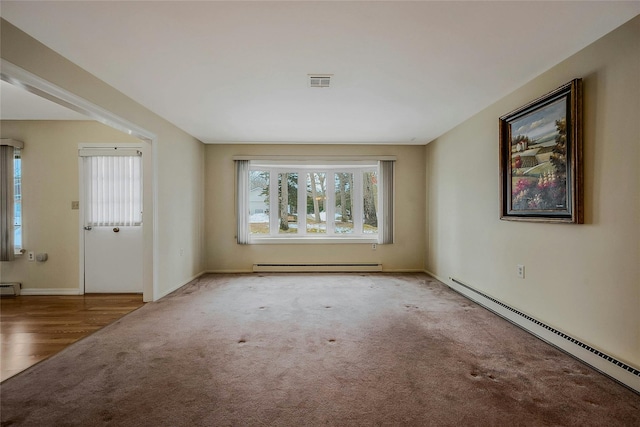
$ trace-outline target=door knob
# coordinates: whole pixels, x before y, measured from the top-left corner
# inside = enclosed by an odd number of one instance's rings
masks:
[[[90,226],[84,226],[84,230],[88,230],[86,231],[92,230],[92,227]]]
[[[117,232],[116,233],[120,231],[121,230],[117,227],[115,227],[114,229],[113,227],[113,232]]]

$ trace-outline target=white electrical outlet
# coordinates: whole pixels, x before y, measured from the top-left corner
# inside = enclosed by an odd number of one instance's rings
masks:
[[[517,274],[518,278],[524,279],[525,277],[525,266],[523,265],[517,265]]]
[[[33,251],[29,251],[28,254],[28,261],[35,261],[35,253]]]
[[[376,250],[377,249],[377,245],[378,244],[374,243],[372,245],[372,250]]]

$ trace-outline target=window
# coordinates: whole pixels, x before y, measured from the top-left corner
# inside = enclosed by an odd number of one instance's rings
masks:
[[[379,161],[351,161],[312,163],[308,161],[272,161],[253,160],[249,161],[237,161],[238,184],[238,243],[324,242],[328,241],[366,243],[373,242],[382,243],[381,230],[386,227],[392,230],[392,223],[384,224],[383,200],[388,200],[387,210],[391,210],[391,193],[387,199],[382,196],[383,188],[379,183],[381,179]],[[390,238],[385,243],[392,243],[392,234],[388,234]],[[392,182],[392,175],[387,179]],[[386,219],[393,219],[388,214]],[[248,215],[241,214],[248,211]]]
[[[15,147],[14,152],[14,250],[16,254],[20,254],[23,247],[22,238],[22,189],[21,185],[22,169],[21,149]]]
[[[15,255],[20,255],[23,246],[21,176],[22,176],[21,151],[24,145],[21,141],[4,138],[0,140],[0,261],[11,261],[15,259]]]
[[[142,222],[142,153],[136,149],[116,148],[118,149],[80,149],[80,154],[83,159],[85,187],[84,191],[85,207],[85,226],[139,226]],[[106,155],[97,151],[104,151]]]

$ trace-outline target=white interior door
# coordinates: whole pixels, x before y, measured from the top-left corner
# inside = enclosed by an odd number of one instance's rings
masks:
[[[135,149],[116,147],[108,149],[81,149],[84,187],[83,193],[84,273],[84,293],[143,293],[143,266],[142,262],[143,244],[142,201],[142,169],[141,152]]]

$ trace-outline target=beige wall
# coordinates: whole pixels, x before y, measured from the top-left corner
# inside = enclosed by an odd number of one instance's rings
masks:
[[[26,255],[18,257],[14,262],[0,262],[2,282],[21,282],[24,289],[62,289],[77,290],[79,286],[79,210],[71,210],[71,201],[79,201],[78,162],[78,143],[143,143],[139,140],[94,121],[4,121],[0,122],[0,133],[3,138],[18,139],[26,144],[22,152],[23,166],[22,186],[23,196],[23,246],[28,251],[49,253],[49,260],[43,263],[27,261]]]
[[[426,269],[443,280],[454,277],[634,366],[640,365],[640,16],[576,54],[428,145],[426,149],[428,206],[428,223]],[[522,223],[499,220],[498,117],[577,77],[582,77],[584,85],[584,127],[585,225]],[[526,265],[526,279],[516,278],[516,264]]]
[[[3,59],[130,122],[157,136],[153,143],[154,171],[153,191],[156,196],[154,231],[145,227],[145,282],[153,275],[153,266],[156,270],[153,298],[158,298],[186,283],[202,271],[203,261],[203,249],[204,157],[204,145],[199,141],[48,48],[2,19],[0,55]],[[152,243],[157,250],[154,266]],[[151,234],[155,235],[155,242],[151,238]]]
[[[206,248],[207,252],[206,269],[210,271],[251,271],[253,263],[262,262],[381,262],[385,271],[423,271],[424,240],[420,238],[425,232],[424,217],[425,195],[420,189],[425,178],[424,146],[395,146],[333,145],[329,146],[305,145],[208,145],[205,150],[206,158]],[[395,243],[390,245],[379,245],[374,252],[369,244],[292,244],[238,245],[235,238],[236,224],[234,201],[234,168],[233,155],[329,155],[397,155],[395,175]]]

